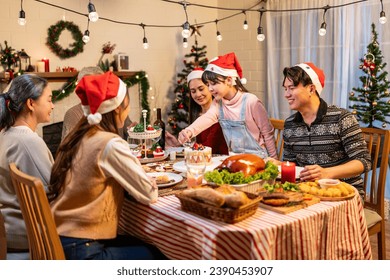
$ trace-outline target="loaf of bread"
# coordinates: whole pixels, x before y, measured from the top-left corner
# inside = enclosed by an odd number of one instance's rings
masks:
[[[225,200],[223,194],[214,190],[214,189],[207,187],[203,187],[205,188],[188,189],[183,191],[182,194],[188,197],[198,200],[202,202],[213,206],[220,207],[225,203]]]
[[[244,192],[240,191],[236,191],[232,193],[225,195],[225,203],[227,207],[234,208],[238,208],[250,202],[250,200]]]

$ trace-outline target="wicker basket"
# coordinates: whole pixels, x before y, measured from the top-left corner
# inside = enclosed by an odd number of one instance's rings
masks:
[[[236,209],[223,207],[217,207],[206,204],[185,196],[181,192],[176,194],[176,196],[180,201],[182,210],[197,214],[204,217],[215,221],[219,221],[227,223],[232,224],[239,222],[251,216],[255,213],[258,208],[261,197],[255,195],[250,193],[246,193],[248,197],[253,201]]]

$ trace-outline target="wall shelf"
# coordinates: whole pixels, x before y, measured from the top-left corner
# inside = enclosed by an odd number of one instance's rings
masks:
[[[71,78],[78,76],[78,72],[27,72],[30,74],[35,74],[46,79],[50,82],[66,82]],[[119,77],[122,78],[128,78],[133,76],[138,72],[130,71],[114,71],[113,73]],[[8,83],[10,78],[6,76],[5,72],[1,72],[3,73],[0,73],[0,82],[3,83]]]

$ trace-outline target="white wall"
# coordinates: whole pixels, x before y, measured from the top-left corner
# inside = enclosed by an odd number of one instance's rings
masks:
[[[131,71],[146,71],[152,89],[148,94],[156,97],[155,101],[150,100],[150,106],[163,108],[164,118],[174,98],[173,90],[176,80],[176,76],[183,68],[183,56],[190,51],[190,47],[186,49],[182,48],[181,28],[177,27],[169,28],[145,28],[150,47],[147,51],[142,48],[143,31],[140,26],[123,25],[100,20],[95,23],[90,23],[90,42],[84,47],[84,52],[70,59],[61,60],[45,45],[47,34],[47,29],[65,16],[67,21],[73,21],[83,33],[87,26],[87,18],[76,14],[52,7],[30,0],[24,0],[23,8],[26,13],[27,24],[23,27],[16,24],[20,8],[20,1],[0,0],[0,41],[4,47],[4,39],[16,50],[24,49],[31,56],[33,64],[44,57],[49,58],[51,71],[55,71],[56,66],[62,67],[71,66],[79,70],[85,66],[96,65],[100,57],[102,45],[109,41],[116,44],[115,53],[124,52],[130,55]],[[108,1],[93,0],[99,16],[119,21],[159,25],[182,25],[186,19],[182,6],[157,0],[142,1],[138,0],[112,0]],[[217,43],[214,36],[215,26],[207,23],[201,30],[201,35],[198,39],[200,45],[207,45],[208,57],[217,55]],[[192,6],[187,8],[190,23],[214,20],[217,16],[218,11],[213,9],[203,9]],[[52,116],[52,122],[62,121],[65,111],[78,101],[77,97],[71,96],[57,103]],[[86,14],[88,1],[84,0],[67,1],[63,0],[47,0],[47,2]],[[134,101],[132,110],[130,114],[131,119],[138,120],[140,115],[138,105],[138,87],[132,87],[130,91]],[[65,48],[68,42],[73,42],[69,32],[63,32],[58,42]],[[217,5],[217,0],[205,0],[196,2],[210,5]],[[59,88],[62,84],[55,83],[51,84],[53,89]],[[192,36],[189,40],[190,46],[195,42]]]

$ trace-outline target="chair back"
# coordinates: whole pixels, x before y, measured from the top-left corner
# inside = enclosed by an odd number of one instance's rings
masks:
[[[270,121],[274,128],[275,138],[275,142],[277,150],[277,155],[279,160],[282,160],[283,154],[283,149],[284,143],[283,138],[284,120],[274,119],[270,119]]]
[[[49,203],[41,180],[35,177],[26,174],[20,171],[14,163],[10,163],[10,174],[19,202],[21,210],[26,226],[28,238],[30,254],[30,259],[43,260],[64,260],[65,258],[62,246],[51,211]]]
[[[6,258],[7,252],[7,248],[6,235],[4,218],[0,210],[0,260],[5,260]]]
[[[374,210],[382,217],[384,217],[384,200],[386,176],[387,171],[389,167],[388,163],[390,144],[390,131],[377,128],[369,128],[363,127],[362,130],[364,139],[365,139],[372,161],[372,170],[364,173],[363,177],[364,181],[364,189],[366,194],[365,201],[365,206]]]
[[[378,254],[378,259],[386,259],[386,245],[385,224],[384,203],[386,175],[389,166],[388,162],[390,149],[390,131],[376,128],[361,128],[372,160],[372,170],[364,173],[364,189],[365,193],[364,210],[368,228],[369,235],[377,234]]]

